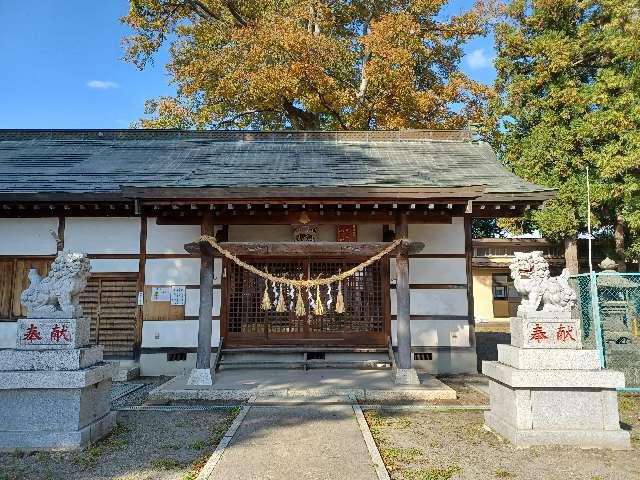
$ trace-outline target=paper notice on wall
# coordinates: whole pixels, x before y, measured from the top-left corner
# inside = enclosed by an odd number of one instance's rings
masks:
[[[144,306],[144,292],[140,291],[139,293],[138,291],[138,295],[137,304],[139,306]]]
[[[171,301],[171,287],[153,287],[151,294],[151,301]]]
[[[170,299],[171,305],[178,306],[185,305],[186,291],[186,286],[172,286],[171,288]]]

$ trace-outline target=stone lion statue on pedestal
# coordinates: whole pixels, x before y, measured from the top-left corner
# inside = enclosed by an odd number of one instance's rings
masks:
[[[551,277],[548,264],[540,250],[526,253],[515,252],[515,260],[510,264],[511,277],[514,281],[514,287],[522,296],[522,301],[517,313],[532,313],[537,311],[550,312],[570,312],[576,300],[576,294],[573,288],[568,283],[569,273],[565,268],[559,277]]]
[[[79,296],[86,286],[90,273],[90,262],[86,254],[70,252],[60,252],[52,264],[49,274],[44,278],[40,276],[36,269],[30,269],[28,275],[31,285],[21,294],[21,302],[27,309],[27,318],[82,318],[82,308],[79,302]]]

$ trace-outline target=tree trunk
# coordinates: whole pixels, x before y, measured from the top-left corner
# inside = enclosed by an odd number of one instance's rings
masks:
[[[614,234],[615,246],[615,251],[617,258],[618,268],[618,272],[626,272],[625,250],[624,239],[624,218],[621,212],[617,211],[616,214],[616,218]]]
[[[569,237],[565,237],[564,241],[565,249],[565,254],[564,252],[566,267],[571,275],[577,275],[579,272],[579,267],[577,247],[577,235],[573,235]]]

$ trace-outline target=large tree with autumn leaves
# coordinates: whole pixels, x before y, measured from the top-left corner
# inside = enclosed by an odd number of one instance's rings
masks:
[[[143,68],[157,50],[169,43],[171,62],[166,66],[177,88],[177,96],[148,100],[145,117],[137,126],[153,128],[353,129],[458,128],[480,119],[491,90],[466,76],[459,70],[464,44],[473,36],[485,33],[486,18],[480,6],[447,19],[440,14],[447,0],[147,0],[130,0],[129,14],[121,20],[134,29],[134,34],[125,39],[126,59]]]

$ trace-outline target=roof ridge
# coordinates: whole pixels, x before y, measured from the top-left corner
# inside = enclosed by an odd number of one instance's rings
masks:
[[[186,130],[164,129],[0,129],[0,141],[11,141],[41,139],[60,140],[108,140],[185,139],[219,141],[331,141],[337,142],[348,141],[457,141],[469,142],[473,140],[473,133],[468,129],[453,130],[421,129],[394,130],[346,131],[314,131],[292,130],[267,131],[247,130]]]

